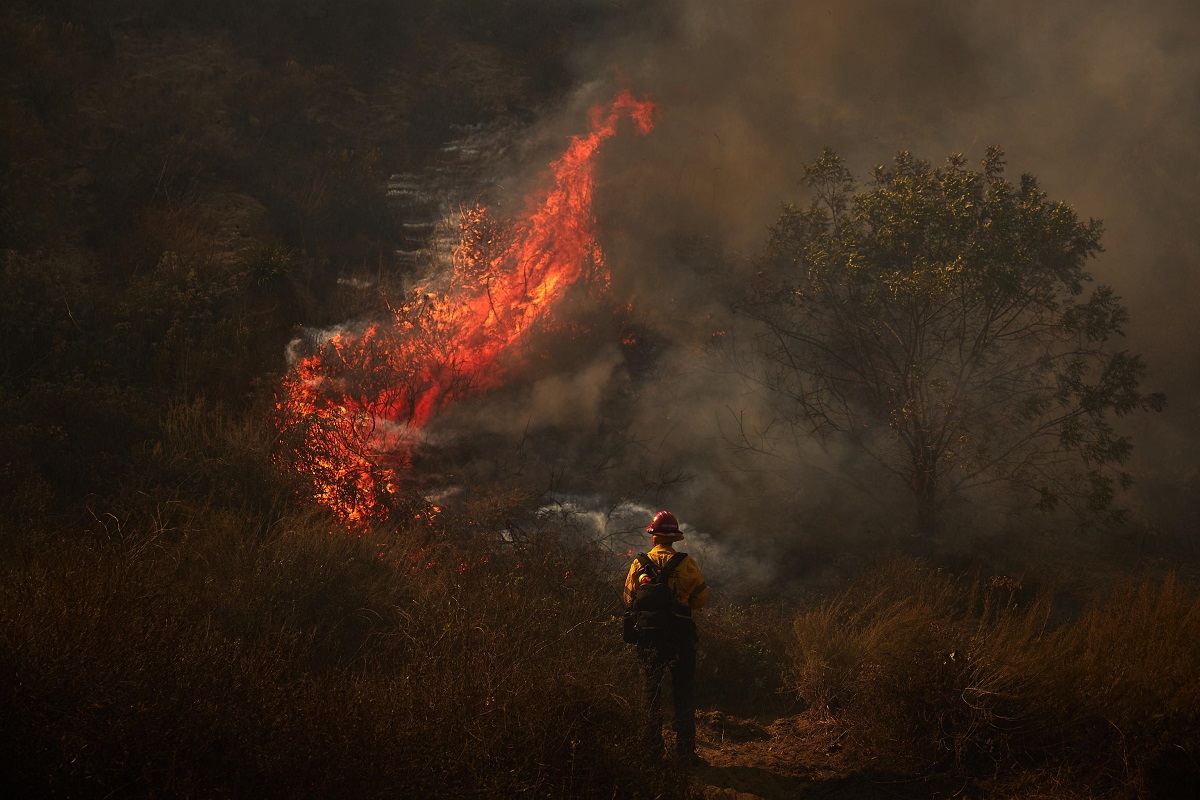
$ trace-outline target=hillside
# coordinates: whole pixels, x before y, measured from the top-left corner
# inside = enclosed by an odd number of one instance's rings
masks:
[[[916,537],[892,488],[869,483],[873,508],[838,493],[827,452],[801,472],[752,450],[779,430],[725,400],[753,396],[727,362],[702,360],[733,341],[757,261],[719,238],[724,222],[662,203],[661,186],[718,204],[720,173],[695,166],[726,144],[704,125],[692,150],[673,144],[693,121],[671,104],[687,92],[650,97],[595,52],[660,35],[674,4],[624,1],[211,0],[182,8],[158,0],[10,2],[0,10],[0,719],[0,790],[13,797],[737,798],[834,797],[1185,798],[1200,774],[1200,564],[1194,539],[1141,508],[1126,525],[1080,533],[1070,520],[959,504],[938,539]],[[705,566],[714,599],[699,617],[699,766],[689,767],[642,751],[635,733],[645,721],[634,652],[620,641],[621,577],[645,538],[646,516],[664,505],[688,508],[685,547]],[[396,324],[381,340],[417,345],[359,384],[346,366],[380,321]],[[569,288],[530,279],[547,251],[574,257],[580,277]],[[518,281],[496,278],[515,238],[535,244]],[[439,353],[453,389],[421,392],[428,351]],[[470,371],[462,354],[490,353],[505,324],[526,338]],[[366,446],[351,459],[328,459],[343,420]],[[1174,498],[1173,521],[1194,503],[1181,479],[1154,489]],[[482,311],[476,328],[437,327],[471,302]],[[330,502],[329,484],[379,502],[358,508]],[[323,380],[336,389],[325,406],[294,401]],[[574,207],[563,229],[539,228],[556,204]],[[740,208],[758,248],[769,223]],[[555,296],[561,310],[528,312],[533,294]]]

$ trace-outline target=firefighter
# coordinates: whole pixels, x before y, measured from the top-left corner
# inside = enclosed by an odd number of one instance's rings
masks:
[[[702,763],[695,749],[695,708],[694,689],[698,638],[692,614],[706,604],[709,594],[699,566],[690,556],[682,555],[670,566],[666,582],[673,595],[674,606],[669,625],[658,625],[652,630],[643,629],[640,622],[637,637],[637,653],[644,679],[644,697],[646,717],[645,743],[652,753],[662,754],[661,694],[666,671],[670,670],[674,711],[673,725],[676,735],[676,757],[684,763]],[[660,571],[677,555],[672,544],[684,538],[675,515],[664,510],[657,512],[645,530],[651,535],[653,547],[645,555]],[[639,584],[653,581],[658,571],[645,566],[640,559],[635,559],[630,567],[625,584],[625,602],[630,608],[639,594]]]

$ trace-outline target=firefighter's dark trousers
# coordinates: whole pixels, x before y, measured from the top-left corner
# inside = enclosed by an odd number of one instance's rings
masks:
[[[665,673],[670,670],[674,714],[673,725],[676,736],[676,747],[679,754],[688,755],[695,752],[695,694],[696,648],[693,634],[684,643],[656,641],[645,636],[638,644],[638,657],[644,677],[645,722],[644,741],[646,748],[653,753],[663,753],[661,705]]]

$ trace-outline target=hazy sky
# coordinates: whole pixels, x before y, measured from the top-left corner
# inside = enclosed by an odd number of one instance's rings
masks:
[[[678,360],[689,358],[688,345],[717,308],[696,260],[675,246],[680,236],[698,236],[721,257],[725,270],[735,270],[762,245],[783,201],[802,199],[797,180],[826,144],[841,153],[859,178],[903,149],[936,163],[957,152],[977,163],[987,145],[1000,145],[1007,154],[1009,178],[1032,172],[1051,197],[1105,223],[1104,253],[1089,265],[1097,280],[1112,284],[1131,310],[1125,346],[1146,356],[1150,370],[1143,388],[1168,392],[1168,411],[1135,420],[1139,493],[1132,501],[1146,524],[1188,525],[1200,509],[1199,338],[1194,332],[1200,300],[1200,226],[1195,222],[1200,165],[1200,3],[1188,0],[1129,3],[1115,0],[917,0],[913,2],[782,0],[680,0],[660,3],[639,29],[622,40],[581,48],[576,64],[579,86],[574,105],[546,124],[548,142],[578,128],[583,105],[606,100],[622,85],[659,103],[658,125],[650,137],[622,136],[608,145],[598,191],[599,220],[615,283],[657,310],[644,318],[665,337],[679,341]],[[675,431],[663,454],[715,467],[714,419],[740,402],[736,385],[710,373],[672,373],[675,412],[667,422],[650,406],[640,424]],[[531,395],[547,416],[580,419],[602,412],[603,386],[620,376],[619,358],[608,350],[551,386],[534,387]],[[733,498],[740,490],[726,475],[693,483],[693,499],[712,502],[719,486]]]
[[[859,177],[903,148],[937,163],[956,151],[977,162],[987,144],[997,144],[1007,152],[1010,177],[1032,172],[1051,197],[1105,222],[1104,253],[1089,266],[1096,279],[1113,285],[1131,310],[1125,346],[1146,356],[1150,368],[1144,388],[1168,391],[1169,411],[1135,423],[1144,489],[1161,480],[1197,489],[1200,403],[1197,375],[1200,370],[1200,225],[1197,220],[1200,167],[1200,4],[1188,0],[1129,3],[1114,0],[858,2],[683,0],[667,7],[664,21],[623,42],[588,53],[580,73],[622,79],[661,103],[660,126],[644,141],[629,140],[613,184],[622,187],[605,220],[619,242],[612,266],[642,275],[661,255],[662,220],[696,227],[745,252],[761,246],[782,201],[799,198],[796,179],[826,144],[841,152]]]

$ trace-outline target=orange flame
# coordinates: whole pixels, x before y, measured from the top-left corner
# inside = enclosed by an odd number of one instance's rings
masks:
[[[358,333],[342,331],[294,365],[284,380],[278,406],[284,438],[293,467],[313,483],[313,497],[348,520],[387,517],[387,496],[395,493],[400,472],[406,468],[418,432],[437,413],[456,400],[494,389],[503,382],[505,368],[528,333],[545,320],[571,287],[589,278],[606,285],[608,277],[595,235],[592,209],[595,157],[601,143],[615,134],[621,117],[629,116],[643,135],[652,129],[654,105],[625,91],[607,107],[592,107],[590,133],[572,138],[564,154],[550,166],[552,179],[546,192],[531,199],[523,216],[506,226],[493,221],[482,207],[463,209],[460,241],[452,255],[448,287],[441,292],[414,291],[388,324],[375,324]]]

